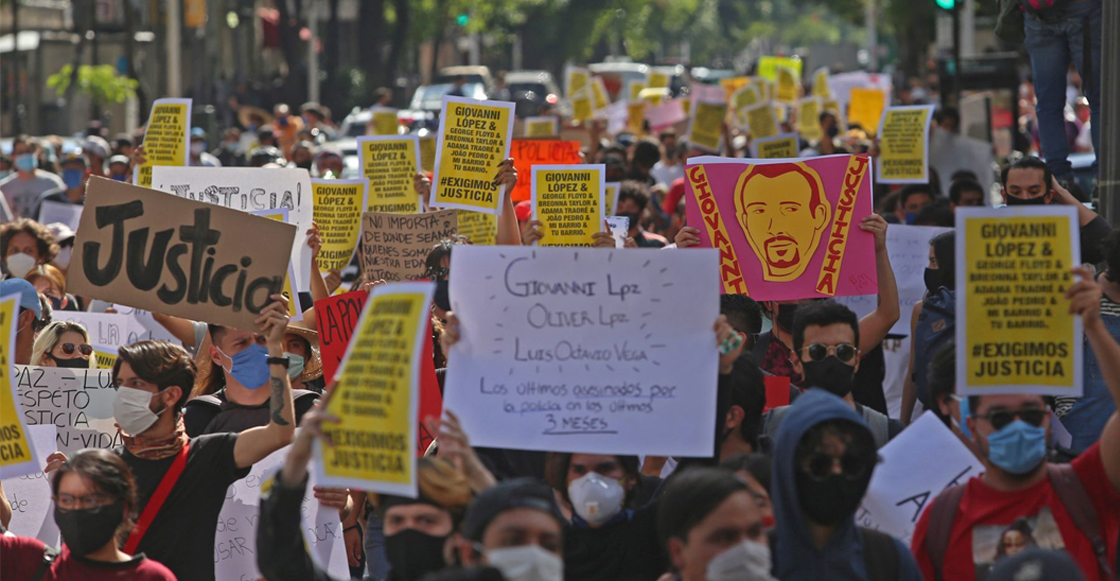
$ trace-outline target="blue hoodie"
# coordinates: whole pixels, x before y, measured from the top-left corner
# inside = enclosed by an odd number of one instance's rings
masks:
[[[821,389],[810,389],[795,402],[779,428],[773,454],[772,494],[776,526],[776,543],[771,547],[774,576],[783,581],[850,580],[869,581],[861,537],[853,515],[845,520],[837,529],[824,549],[820,551],[815,547],[797,497],[794,460],[797,444],[812,427],[829,420],[845,420],[867,429],[865,421],[843,400]],[[895,538],[895,544],[899,554],[899,579],[906,581],[921,581],[921,575],[914,560],[907,547]]]

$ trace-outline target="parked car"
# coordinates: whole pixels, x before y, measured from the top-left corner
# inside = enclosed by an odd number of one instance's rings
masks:
[[[594,75],[602,77],[608,92],[613,100],[617,100],[631,80],[637,80],[644,81],[648,79],[649,67],[645,64],[629,62],[606,62],[588,65],[590,72]]]
[[[442,68],[436,78],[433,84],[450,84],[455,82],[458,77],[465,77],[467,83],[474,84],[482,84],[484,91],[488,92],[493,86],[493,78],[487,66],[451,66]]]
[[[565,100],[561,98],[561,91],[551,74],[547,71],[533,70],[508,72],[505,76],[506,87],[509,92],[510,98],[516,105],[516,115],[521,118],[539,115],[543,107],[547,106],[565,116],[570,115],[570,104]]]
[[[412,130],[424,127],[433,128],[437,125],[443,97],[449,93],[455,86],[451,83],[436,84],[418,87],[413,96],[408,109],[398,112],[398,118]],[[473,99],[484,100],[488,97],[483,84],[468,82],[462,86],[462,96]]]

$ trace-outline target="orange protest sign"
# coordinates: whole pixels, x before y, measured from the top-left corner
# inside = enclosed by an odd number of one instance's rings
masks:
[[[512,192],[512,200],[516,202],[529,200],[531,196],[531,183],[532,169],[533,165],[558,164],[577,164],[582,163],[580,156],[580,142],[576,141],[544,140],[536,139],[513,139],[510,156],[515,160],[515,167],[519,176],[518,183]]]

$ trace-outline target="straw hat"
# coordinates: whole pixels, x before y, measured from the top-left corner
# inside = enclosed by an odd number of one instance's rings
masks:
[[[238,111],[238,119],[241,125],[245,127],[249,127],[251,123],[250,117],[255,114],[260,116],[263,121],[262,125],[269,125],[273,123],[273,117],[271,113],[261,108],[247,105],[243,105]]]
[[[289,322],[285,332],[294,334],[306,340],[310,346],[311,351],[310,356],[305,360],[304,369],[297,380],[305,383],[320,378],[323,374],[322,362],[319,347],[319,342],[317,330],[307,326],[302,319],[301,321]]]

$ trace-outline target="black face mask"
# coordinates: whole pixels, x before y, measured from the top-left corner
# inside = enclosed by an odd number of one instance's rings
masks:
[[[805,386],[822,388],[839,397],[844,397],[850,392],[855,368],[841,361],[833,355],[829,355],[822,360],[816,361],[803,362]]]
[[[777,314],[774,318],[774,322],[783,330],[788,332],[792,332],[795,314],[799,305],[795,304],[780,304],[778,308]]]
[[[622,217],[626,217],[629,221],[629,228],[633,229],[639,226],[640,213],[620,213],[616,216]]]
[[[48,354],[54,362],[56,367],[65,368],[82,369],[90,367],[89,359],[78,357],[70,359],[61,359]]]
[[[940,273],[938,269],[932,269],[927,267],[924,272],[924,282],[926,287],[930,294],[936,293],[941,286]]]
[[[1022,206],[1045,205],[1047,204],[1046,199],[1046,194],[1030,198],[1022,198],[1010,195],[1006,195],[1006,204],[1009,206]]]
[[[448,536],[438,537],[427,534],[415,529],[406,529],[393,535],[385,537],[385,547],[387,558],[391,564],[389,579],[413,580],[422,578],[427,574],[445,568],[443,549]]]
[[[123,505],[119,502],[90,509],[77,509],[65,511],[55,506],[54,517],[64,542],[75,555],[86,555],[104,547],[112,538],[123,519]]]
[[[870,471],[864,476],[854,481],[847,479],[841,474],[830,474],[822,481],[815,480],[800,470],[797,469],[795,478],[799,503],[808,518],[819,525],[835,526],[854,515],[866,491],[871,475]]]
[[[839,127],[834,125],[828,128],[826,132],[829,138],[835,138],[839,133]]]
[[[451,307],[449,297],[449,280],[439,280],[436,284],[436,288],[433,299],[434,302],[437,307],[445,311],[451,310]]]

